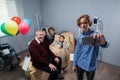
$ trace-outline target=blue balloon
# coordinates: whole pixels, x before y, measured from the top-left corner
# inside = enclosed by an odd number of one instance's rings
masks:
[[[22,22],[26,22],[31,28],[31,21],[28,19],[23,19]]]

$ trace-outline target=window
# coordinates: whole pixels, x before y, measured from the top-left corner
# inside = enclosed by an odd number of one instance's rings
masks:
[[[5,22],[10,20],[12,16],[13,16],[17,15],[17,11],[16,7],[15,0],[0,0],[0,27],[2,23],[6,23]],[[0,37],[2,37],[6,36],[1,30],[0,28]]]

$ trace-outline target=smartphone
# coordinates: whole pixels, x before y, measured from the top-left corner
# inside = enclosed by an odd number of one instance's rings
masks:
[[[95,38],[97,39],[93,39],[93,38],[89,36],[87,37],[83,37],[82,39],[82,43],[83,45],[94,44],[92,45],[99,44],[100,43],[99,39]]]

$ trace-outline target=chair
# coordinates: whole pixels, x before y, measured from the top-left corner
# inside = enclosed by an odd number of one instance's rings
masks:
[[[24,61],[21,62],[20,66],[22,66],[22,68],[25,72],[26,77],[30,79],[31,80],[41,80],[42,76],[42,72],[44,72],[42,70],[38,69],[33,66],[31,60],[30,62],[30,58],[28,61],[26,60],[25,59],[28,59],[28,57],[31,58],[29,56],[25,56],[25,58]],[[23,68],[23,66],[24,66],[24,67]],[[26,68],[26,66],[27,66],[27,67]],[[26,57],[27,57],[27,58],[26,58]]]
[[[15,49],[8,44],[10,43],[2,43],[4,44],[0,44],[0,70],[3,70],[6,66],[8,70],[13,70],[14,67],[13,62],[14,56],[17,60],[17,64],[18,63],[20,62],[20,58],[16,53]]]
[[[30,76],[30,80],[41,80],[42,74],[43,71],[34,67],[33,65],[32,67],[32,62],[30,60],[28,68],[28,72]]]
[[[73,34],[70,32],[62,32],[59,36],[57,33],[55,36],[54,41],[59,41],[59,39],[60,35],[63,35],[65,38],[64,42],[65,40],[66,43],[66,48],[61,48],[58,46],[54,46],[50,45],[50,47],[49,47],[52,52],[57,56],[61,57],[62,59],[62,68],[65,68],[68,64],[70,61],[69,57],[71,52],[72,54],[74,51],[74,49],[75,43]]]

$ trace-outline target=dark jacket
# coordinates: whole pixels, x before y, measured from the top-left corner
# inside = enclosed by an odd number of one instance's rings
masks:
[[[48,57],[53,57],[54,58],[57,56],[53,55],[55,54],[51,52],[49,48],[49,46],[47,46],[45,42],[43,42],[39,44],[38,43],[35,39],[30,43],[29,47],[29,51],[31,56],[31,60],[33,64],[40,64],[44,66],[45,65],[49,66],[47,65],[49,65]]]

